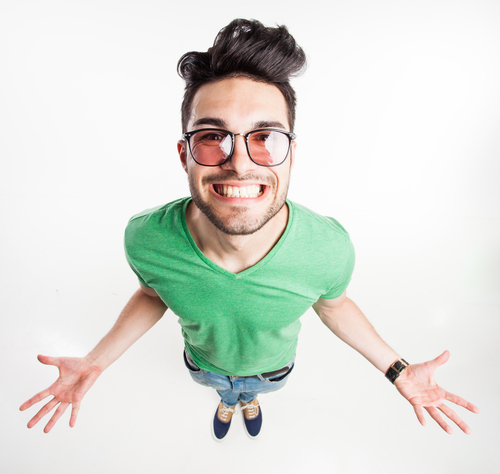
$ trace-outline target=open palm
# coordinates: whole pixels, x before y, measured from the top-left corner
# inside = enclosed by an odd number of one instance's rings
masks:
[[[449,359],[449,352],[445,351],[434,360],[423,363],[411,365],[396,379],[395,385],[398,390],[412,405],[419,421],[422,425],[426,424],[423,408],[429,413],[429,414],[447,433],[451,434],[452,430],[442,417],[439,412],[443,413],[459,427],[465,434],[470,434],[471,430],[452,409],[443,403],[447,401],[463,407],[475,413],[479,413],[479,409],[469,402],[458,396],[446,391],[435,382],[434,375],[435,370]]]
[[[43,431],[48,433],[70,405],[72,405],[72,409],[70,421],[70,426],[74,427],[82,399],[86,393],[92,386],[102,372],[102,368],[91,364],[86,358],[51,357],[39,355],[37,359],[44,364],[56,366],[59,370],[59,377],[50,387],[40,392],[21,405],[20,410],[23,411],[51,395],[54,397],[41,408],[37,414],[29,421],[28,428],[35,426],[43,417],[57,406],[56,410]]]

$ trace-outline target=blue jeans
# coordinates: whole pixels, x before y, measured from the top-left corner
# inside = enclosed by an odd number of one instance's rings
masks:
[[[287,366],[289,370],[283,374],[266,378],[261,376],[253,377],[239,377],[227,376],[201,369],[197,366],[186,351],[184,353],[184,362],[190,374],[194,381],[202,385],[215,389],[221,398],[222,403],[226,406],[231,407],[235,406],[240,401],[246,403],[253,401],[259,394],[272,392],[280,389],[286,384],[288,377],[294,366],[294,358]]]

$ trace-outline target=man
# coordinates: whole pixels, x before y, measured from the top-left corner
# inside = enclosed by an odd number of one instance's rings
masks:
[[[305,67],[305,56],[285,27],[267,28],[257,21],[235,20],[222,30],[207,53],[192,52],[182,56],[177,70],[187,83],[182,109],[183,138],[178,143],[179,158],[188,177],[191,196],[138,214],[130,220],[125,236],[126,257],[141,283],[112,329],[85,358],[38,357],[42,363],[58,366],[61,375],[54,384],[20,406],[22,411],[52,394],[53,398],[27,423],[30,428],[53,409],[57,408],[45,428],[48,433],[71,403],[70,426],[74,426],[82,398],[102,372],[163,316],[168,306],[179,318],[185,343],[184,361],[194,381],[216,389],[221,398],[213,419],[213,437],[220,442],[227,435],[236,405],[241,402],[247,434],[254,439],[260,434],[263,418],[257,395],[282,388],[293,369],[301,316],[311,305],[328,328],[382,371],[411,403],[421,424],[425,424],[423,409],[447,432],[452,432],[439,410],[469,434],[470,429],[443,401],[449,401],[477,413],[477,407],[439,387],[433,379],[434,370],[449,358],[447,351],[433,361],[410,366],[383,341],[356,305],[345,294],[354,267],[354,251],[347,232],[333,219],[324,217],[286,199],[291,169],[295,159],[295,95],[288,80]]]

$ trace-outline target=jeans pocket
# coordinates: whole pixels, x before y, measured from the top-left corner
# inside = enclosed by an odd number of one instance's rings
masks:
[[[201,370],[193,361],[192,363],[192,359],[189,357],[190,360],[188,360],[186,349],[184,349],[183,354],[183,358],[186,368],[192,372],[200,372]],[[191,359],[191,363],[190,361]]]
[[[271,383],[276,383],[282,381],[289,376],[292,371],[294,367],[294,363],[289,369],[288,371],[281,375],[280,375],[273,377],[268,378],[267,381]]]

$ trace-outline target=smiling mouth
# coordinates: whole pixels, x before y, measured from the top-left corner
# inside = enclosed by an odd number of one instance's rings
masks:
[[[243,198],[248,198],[248,199],[260,197],[264,191],[264,185],[254,185],[238,187],[219,184],[214,184],[213,187],[216,193],[224,197]]]

